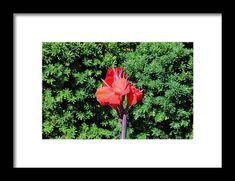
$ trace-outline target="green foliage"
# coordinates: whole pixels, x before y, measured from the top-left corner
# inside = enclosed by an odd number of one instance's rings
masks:
[[[144,90],[144,97],[141,102],[130,108],[128,115],[128,120],[127,139],[152,139],[156,138],[163,139],[192,139],[193,115],[193,53],[192,48],[187,48],[184,43],[127,43],[115,42],[79,43],[67,42],[61,43],[49,42],[45,42],[42,47],[43,65],[43,73],[42,77],[43,81],[43,122],[42,126],[43,134],[43,138],[54,139],[119,139],[121,129],[116,117],[116,112],[109,107],[101,107],[95,97],[96,89],[102,85],[101,79],[104,78],[107,70],[111,66],[124,66],[129,80],[138,88]]]
[[[141,104],[136,105],[129,114],[129,120],[132,121],[133,131],[133,137],[162,138],[166,139],[179,138],[183,139],[192,138],[193,114],[193,68],[192,49],[185,48],[184,43],[141,43],[134,51],[126,54],[126,58],[123,64],[129,77],[129,80],[133,82],[137,87],[144,90],[144,98]]]

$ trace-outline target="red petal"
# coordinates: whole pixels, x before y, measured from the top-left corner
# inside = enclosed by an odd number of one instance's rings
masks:
[[[109,97],[108,101],[109,105],[120,105],[122,101],[122,96],[120,94],[116,94],[114,91],[113,94]]]
[[[130,83],[129,82],[130,86],[130,92],[131,93],[127,94],[127,101],[129,106],[131,106],[135,104],[142,99],[143,95],[143,93],[138,89],[134,87],[136,86],[134,86]]]
[[[124,68],[122,67],[113,68],[115,69],[115,72],[119,78],[123,78],[123,76]]]
[[[109,106],[116,110],[119,105],[115,104],[109,104]]]
[[[126,78],[126,74],[122,73],[124,72],[124,68],[122,67],[112,68],[112,67],[108,69],[106,76],[104,80],[107,84],[111,87],[114,81],[124,77],[125,78]],[[104,83],[103,86],[106,86]]]
[[[136,92],[137,97],[137,101],[140,101],[142,99],[143,95],[143,94],[139,89],[137,93]]]
[[[137,96],[134,94],[130,92],[130,93],[127,94],[127,102],[129,106],[131,106],[137,103]]]
[[[114,82],[113,82],[112,86],[114,90],[117,94],[125,95],[125,94],[129,93],[130,89],[129,87],[129,83],[126,79],[122,78],[118,80]]]
[[[113,83],[114,79],[114,73],[112,68],[109,68],[108,70],[104,81],[111,87]],[[103,82],[103,86],[107,86],[104,84]]]
[[[106,86],[107,87],[102,87],[97,89],[96,93],[96,97],[99,102],[102,106],[109,104],[115,104],[120,105],[120,104],[122,100],[122,96],[120,95],[115,93],[112,88],[110,88]]]

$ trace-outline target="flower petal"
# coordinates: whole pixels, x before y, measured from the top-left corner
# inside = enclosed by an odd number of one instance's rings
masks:
[[[126,75],[122,72],[124,72],[124,68],[122,67],[112,68],[112,67],[108,69],[106,76],[104,81],[110,86],[112,86],[113,82],[119,79],[124,77],[125,79]],[[106,86],[104,83],[103,86]]]
[[[130,86],[130,91],[127,95],[127,102],[129,106],[135,105],[136,103],[142,99],[143,95],[142,91],[141,91],[134,86],[130,83],[129,82]]]
[[[137,95],[137,101],[140,101],[143,97],[143,92],[138,89],[137,88],[138,92],[134,93]]]
[[[114,73],[112,68],[109,68],[108,70],[104,81],[111,87],[113,83],[114,79]],[[104,83],[103,86],[106,86]]]
[[[137,102],[137,96],[133,93],[131,92],[127,94],[127,102],[129,106],[135,105]]]
[[[120,105],[120,104],[122,100],[122,96],[120,95],[115,93],[112,88],[104,86],[105,87],[98,88],[96,92],[96,97],[99,102],[102,106],[109,104],[115,104]]]
[[[122,78],[118,80],[114,82],[113,82],[112,86],[115,92],[115,93],[123,95],[125,95],[130,92],[129,84],[127,80],[124,78]]]
[[[109,104],[109,106],[116,110],[119,105],[115,104]]]

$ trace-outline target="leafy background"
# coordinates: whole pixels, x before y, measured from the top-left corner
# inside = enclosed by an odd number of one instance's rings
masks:
[[[43,102],[42,111],[43,115],[42,124],[42,137],[45,139],[119,139],[121,129],[116,117],[116,112],[109,107],[101,107],[95,97],[96,89],[101,86],[101,78],[104,78],[109,67],[114,67],[123,66],[128,76],[128,80],[134,84],[137,88],[145,90],[143,99],[129,110],[128,119],[127,139],[193,139],[193,43],[189,42],[163,42],[159,43],[151,42],[58,42],[44,42],[42,45],[43,69],[43,91]]]

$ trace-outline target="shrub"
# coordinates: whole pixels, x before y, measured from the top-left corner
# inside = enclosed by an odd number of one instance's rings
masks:
[[[144,98],[142,104],[137,104],[133,111],[130,111],[129,118],[133,129],[132,136],[134,138],[162,138],[166,139],[171,138],[178,138],[183,139],[188,138],[192,138],[193,112],[193,68],[192,49],[185,48],[183,43],[141,43],[134,52],[127,53],[123,65],[126,69],[126,71],[130,78],[129,79],[139,88],[144,90]]]
[[[118,42],[76,43],[66,42],[60,43],[50,42],[46,42],[42,44],[43,67],[43,104],[42,108],[43,118],[43,126],[42,128],[43,138],[56,139],[115,139],[120,137],[120,125],[116,119],[116,112],[108,107],[101,107],[95,97],[96,89],[101,86],[101,78],[104,78],[106,72],[109,67],[124,66],[131,82],[139,88],[144,90],[144,97],[142,102],[137,104],[129,111],[127,137],[132,139],[151,138],[192,138],[193,112],[192,108],[193,78],[193,71],[192,48],[188,48],[182,43],[124,43]]]

